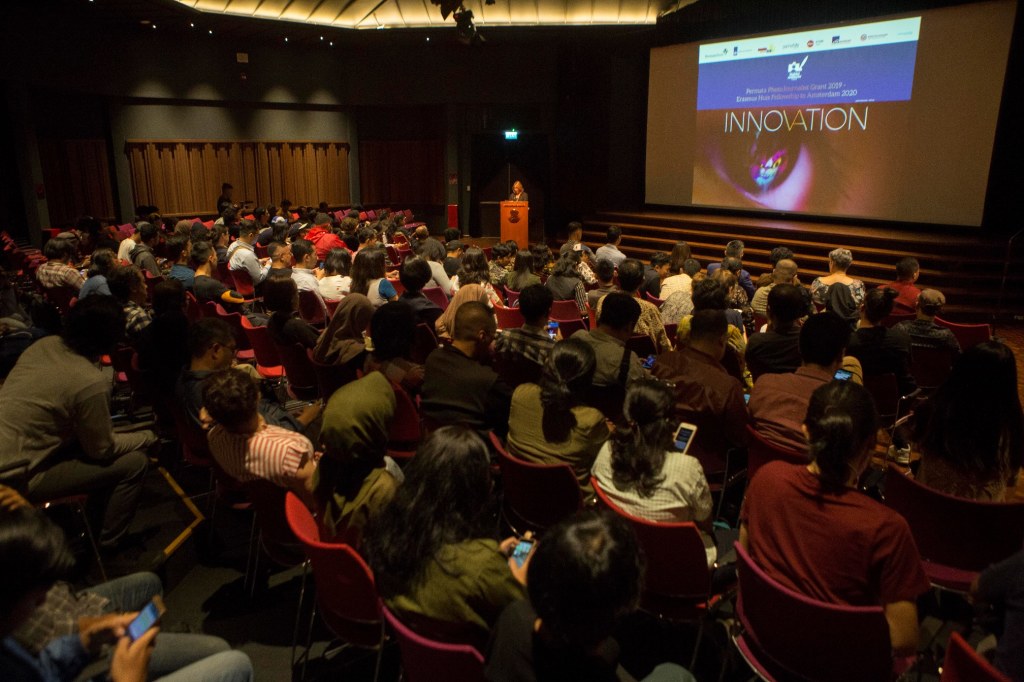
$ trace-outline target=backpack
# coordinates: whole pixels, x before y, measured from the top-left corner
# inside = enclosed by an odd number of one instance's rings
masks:
[[[850,325],[851,329],[854,329],[859,319],[859,306],[854,298],[850,287],[837,283],[829,286],[827,293],[827,298],[825,307],[826,311],[832,312],[842,318]]]

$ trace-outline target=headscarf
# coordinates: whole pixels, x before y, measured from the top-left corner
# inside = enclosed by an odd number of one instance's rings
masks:
[[[364,334],[368,327],[375,309],[369,300],[365,295],[352,293],[345,296],[337,308],[328,326],[320,336],[314,351],[314,360],[322,364],[346,364],[356,358],[365,351]]]
[[[460,306],[469,301],[477,301],[489,305],[489,296],[485,288],[478,284],[468,284],[459,288],[449,305],[435,323],[435,328],[439,336],[447,338],[454,338],[454,326],[456,314]]]

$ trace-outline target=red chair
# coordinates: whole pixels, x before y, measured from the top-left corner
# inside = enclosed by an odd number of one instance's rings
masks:
[[[668,324],[664,324],[666,333],[670,341],[674,344],[678,343],[677,342],[678,323],[672,323]]]
[[[507,305],[510,307],[516,306],[521,292],[510,289],[508,287],[504,287]]]
[[[711,572],[708,567],[706,550],[699,530],[693,522],[656,523],[633,515],[620,508],[601,487],[597,480],[592,477],[591,481],[600,504],[629,522],[647,559],[644,580],[644,592],[641,599],[641,608],[657,616],[671,620],[685,620],[698,622],[698,634],[689,668],[693,670],[702,637],[705,618],[721,598],[721,594],[713,595],[711,588]]]
[[[892,312],[882,320],[882,326],[889,328],[894,326],[900,322],[912,320],[916,318],[916,313],[906,313]]]
[[[318,610],[326,626],[338,637],[355,646],[379,650],[383,639],[382,625],[373,574],[363,558],[347,544],[330,544],[322,541],[316,520],[298,497],[289,491],[285,499],[285,514],[290,528],[301,544],[311,567],[316,589],[316,606],[311,612],[302,672],[300,679],[304,678],[314,618]],[[299,607],[304,596],[304,588]]]
[[[947,590],[966,593],[977,574],[990,565],[1011,556],[1024,545],[1024,503],[982,502],[955,497],[930,489],[891,466],[886,472],[884,482],[884,503],[906,519],[921,556],[923,567],[933,586]]]
[[[324,364],[315,360],[313,349],[306,349],[307,358],[314,371],[320,394],[326,402],[338,388],[356,379],[358,371],[356,367],[352,366],[332,364]]]
[[[386,623],[394,632],[397,638],[402,662],[402,678],[410,682],[431,682],[442,679],[448,682],[481,682],[484,678],[484,657],[473,647],[466,644],[451,644],[429,639],[416,633],[401,622],[390,610],[381,604],[381,613]]]
[[[274,342],[278,355],[284,368],[288,384],[287,390],[292,397],[298,400],[315,400],[321,396],[321,389],[316,369],[313,364],[305,347],[301,343],[285,344],[279,344]]]
[[[421,292],[430,300],[439,306],[442,310],[446,309],[449,303],[449,300],[440,287],[428,287],[421,290]]]
[[[997,669],[983,657],[972,648],[968,644],[959,633],[953,632],[950,637],[941,673],[940,682],[1011,682],[1010,678]]]
[[[582,508],[582,492],[573,470],[566,464],[537,464],[523,461],[512,456],[506,451],[498,438],[492,433],[491,444],[499,454],[498,463],[501,471],[504,495],[502,513],[506,521],[518,535],[528,530],[540,532]]]
[[[542,365],[536,363],[518,354],[514,355],[498,354],[494,359],[493,368],[503,382],[508,386],[513,389],[524,383],[538,383],[540,379],[543,369]]]
[[[626,348],[633,351],[639,358],[644,359],[651,355],[658,355],[657,350],[653,341],[649,335],[633,335],[625,344]]]
[[[266,327],[252,325],[246,316],[240,316],[241,326],[253,349],[257,370],[264,379],[281,379],[284,375],[284,370],[277,350],[271,339],[269,331]]]
[[[570,319],[583,318],[575,300],[566,300],[562,301],[553,301],[549,316],[554,319],[566,320]]]
[[[517,308],[507,308],[498,307],[494,308],[497,319],[497,325],[499,329],[511,329],[521,327],[525,322],[521,311]]]
[[[299,299],[299,307],[300,317],[309,324],[313,326],[321,327],[325,325],[329,317],[326,305],[322,297],[318,293],[311,290],[298,291]]]
[[[956,338],[962,350],[966,350],[971,347],[985,341],[991,340],[992,336],[991,324],[957,324],[935,317],[935,323],[951,330]]]
[[[258,243],[253,243],[254,251],[258,259],[263,259],[269,257],[269,250],[267,246],[264,246]]]
[[[247,271],[243,270],[230,270],[229,274],[234,285],[234,289],[248,302],[256,299],[255,286],[251,277]]]
[[[423,322],[417,324],[413,346],[411,350],[409,359],[418,364],[424,364],[428,355],[439,347],[439,343],[433,329]]]
[[[737,542],[739,589],[737,613],[741,627],[732,637],[742,657],[763,680],[828,680],[832,682],[857,682],[892,679],[893,667],[889,629],[882,606],[862,607],[829,604],[809,598],[778,583],[756,565],[742,546]]]
[[[645,292],[645,300],[646,300],[654,304],[659,308],[661,307],[664,302],[664,299],[657,298],[649,293],[650,292]]]
[[[400,247],[397,249],[398,261],[399,265],[412,256],[412,252],[411,248],[406,248]]]
[[[767,440],[749,424],[746,427],[748,438],[747,481],[751,480],[759,468],[772,461],[780,460],[795,464],[807,465],[809,461],[809,455],[783,448]]]
[[[265,480],[259,479],[241,483],[241,489],[255,513],[254,522],[257,534],[251,547],[246,576],[250,597],[254,593],[260,570],[260,557],[266,555],[274,564],[286,568],[290,568],[301,565],[305,559],[301,546],[288,524],[285,515],[285,501],[286,489]]]
[[[255,359],[255,354],[241,321],[244,315],[237,312],[229,313],[219,304],[215,304],[216,317],[227,323],[233,330],[236,340],[236,359],[246,362]]]
[[[337,309],[341,302],[341,299],[333,300],[325,299],[324,302],[326,306],[327,310],[328,319],[332,319]]]
[[[152,302],[156,285],[166,279],[161,275],[153,276],[150,272],[143,270],[147,291],[147,297],[148,301]]]
[[[580,330],[588,330],[587,324],[582,318],[570,319],[557,319],[551,318],[550,321],[557,322],[559,326],[559,330],[562,338],[566,339],[570,337],[576,332]]]
[[[190,324],[193,324],[203,317],[203,313],[198,301],[192,292],[186,290],[185,294],[186,300],[186,316]]]
[[[73,287],[67,286],[58,286],[56,287],[43,287],[43,293],[46,300],[52,304],[62,315],[67,314],[71,307],[71,300],[77,298],[79,290]]]
[[[394,382],[391,382],[396,397],[396,407],[389,431],[388,438],[388,446],[389,454],[396,455],[401,459],[408,459],[412,457],[421,438],[420,415],[415,402],[402,386]]]

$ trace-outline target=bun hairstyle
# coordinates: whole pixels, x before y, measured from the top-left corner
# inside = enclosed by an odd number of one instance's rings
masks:
[[[898,292],[889,287],[873,289],[867,292],[864,302],[864,311],[866,319],[873,324],[878,324],[892,312],[895,300],[898,296]]]
[[[626,395],[623,408],[625,426],[616,429],[611,438],[611,462],[614,485],[621,490],[635,490],[641,497],[650,498],[665,478],[661,473],[664,465],[666,451],[670,448],[674,422],[671,418],[674,405],[673,393],[666,384],[651,378],[644,378],[631,383]]]
[[[542,428],[545,439],[552,442],[563,442],[567,440],[577,421],[571,409],[579,404],[581,396],[590,389],[596,365],[596,358],[593,348],[583,341],[576,339],[568,339],[555,344],[543,369],[539,384],[541,389],[541,402],[543,409]]]
[[[869,392],[860,385],[847,381],[832,381],[815,390],[812,394],[805,420],[808,436],[809,451],[812,459],[818,466],[820,483],[825,490],[838,490],[844,488],[860,457],[875,444],[879,422],[874,402]]]

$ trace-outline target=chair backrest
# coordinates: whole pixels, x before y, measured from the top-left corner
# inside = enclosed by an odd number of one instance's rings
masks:
[[[916,347],[912,346],[911,351],[911,372],[918,387],[925,388],[934,388],[942,384],[949,376],[954,358],[954,352],[947,348]]]
[[[243,315],[238,312],[229,313],[219,304],[215,304],[216,316],[228,324],[233,330],[239,350],[251,350],[252,346],[242,324]]]
[[[164,277],[161,275],[153,275],[148,271],[143,270],[147,291],[147,297],[150,302],[152,302],[155,288],[160,282],[164,281]]]
[[[304,290],[299,292],[299,310],[301,318],[309,324],[316,326],[321,326],[325,324],[328,318],[328,312],[325,304],[321,297],[315,292],[311,290]]]
[[[949,322],[936,316],[935,323],[951,330],[956,338],[962,350],[967,349],[992,338],[992,330],[991,325],[986,323],[980,324],[960,324]]]
[[[314,349],[307,349],[306,353],[309,363],[314,371],[321,396],[326,402],[338,388],[356,379],[358,370],[354,365],[324,364],[317,361],[314,357]]]
[[[657,350],[653,341],[649,335],[635,335],[626,341],[626,348],[633,351],[636,355],[642,359],[657,354]]]
[[[520,296],[521,291],[515,291],[506,287],[504,287],[507,305],[511,307],[516,305]]]
[[[757,653],[755,667],[763,665],[769,679],[801,679],[837,682],[890,679],[892,667],[889,628],[881,606],[861,607],[830,604],[811,599],[780,584],[758,567],[740,544],[736,543],[738,559],[739,594],[737,613],[745,631],[743,636]]]
[[[527,530],[542,531],[582,508],[582,494],[573,470],[566,464],[538,464],[522,461],[506,452],[498,439],[492,433],[491,440],[499,454],[498,464],[501,470],[504,496],[503,510],[511,526],[520,533]]]
[[[751,426],[747,424],[748,442],[747,479],[751,481],[759,468],[772,461],[780,460],[795,464],[801,464],[806,465],[809,461],[809,455],[783,448],[767,440]]]
[[[497,326],[501,329],[509,329],[521,327],[525,321],[521,312],[518,308],[513,308],[495,307],[494,309],[497,319]]]
[[[295,566],[302,563],[303,555],[300,543],[288,524],[285,514],[285,501],[286,489],[265,480],[253,480],[242,484],[241,488],[255,511],[262,547],[274,562],[282,566]]]
[[[879,415],[883,423],[891,423],[896,417],[899,407],[900,393],[895,375],[891,373],[865,376],[863,380],[863,385],[872,395]]]
[[[192,292],[186,291],[185,295],[186,301],[186,315],[190,324],[195,322],[202,318],[203,314],[200,305],[198,301]]]
[[[551,318],[568,320],[582,317],[579,307],[574,300],[553,301],[549,315]]]
[[[315,583],[318,608],[325,622],[336,635],[354,644],[374,647],[380,643],[381,627],[375,583],[372,572],[361,556],[350,545],[325,543],[321,540],[316,520],[298,497],[289,492],[285,500],[285,512],[290,528],[302,545],[307,558],[310,562]]]
[[[421,290],[421,291],[426,297],[437,305],[444,311],[447,307],[449,303],[448,298],[440,287],[427,287]]]
[[[415,403],[408,393],[397,383],[391,382],[396,397],[396,409],[392,419],[388,437],[389,447],[399,447],[403,449],[407,447],[415,448],[421,438],[420,415]]]
[[[451,682],[481,682],[484,678],[484,657],[473,647],[466,644],[451,644],[429,639],[418,634],[401,622],[390,610],[381,604],[381,610],[384,620],[397,636],[402,663],[403,677],[410,682],[430,682],[441,679]]]
[[[499,354],[494,357],[493,368],[500,378],[507,386],[514,388],[524,383],[538,383],[543,370],[542,366],[518,354],[514,355]]]
[[[657,523],[632,515],[616,505],[596,479],[591,478],[591,482],[600,503],[629,522],[633,528],[647,561],[644,580],[644,589],[659,596],[696,601],[705,601],[709,596],[711,585],[706,552],[700,532],[693,522]]]
[[[923,561],[967,571],[980,571],[1020,550],[1024,543],[1024,503],[982,502],[955,497],[931,489],[905,475],[892,466],[886,472],[884,483],[884,502],[907,520]]]
[[[246,299],[251,299],[255,297],[255,287],[252,279],[247,270],[241,269],[239,270],[229,270],[230,277],[234,284],[234,289]]]
[[[320,387],[316,371],[305,347],[301,343],[285,344],[274,343],[287,377],[289,390],[299,399],[312,399],[320,396]]]
[[[67,286],[58,286],[54,287],[43,287],[44,297],[62,314],[67,314],[71,307],[71,300],[77,298],[79,291],[73,287]]]
[[[664,299],[657,298],[648,292],[645,292],[645,300],[646,300],[654,304],[660,308],[664,302]]]
[[[566,339],[572,336],[576,331],[583,330],[588,330],[587,324],[582,318],[568,319],[559,319],[551,318],[551,321],[557,322],[559,325],[559,330],[563,339]]]
[[[942,668],[940,682],[1010,682],[1010,678],[997,669],[967,643],[960,634],[954,631],[950,636]]]
[[[240,315],[239,322],[254,352],[255,357],[258,364],[267,367],[277,367],[283,365],[276,347],[273,342],[268,328],[264,326],[257,326],[252,324],[247,317]]]
[[[254,249],[257,258],[261,259],[269,257],[269,250],[267,246],[264,246],[258,243],[253,243]]]

